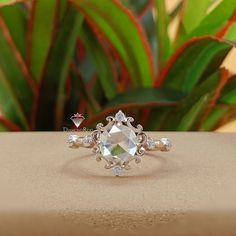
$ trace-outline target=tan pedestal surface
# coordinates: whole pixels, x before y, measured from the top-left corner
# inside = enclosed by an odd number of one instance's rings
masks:
[[[66,142],[69,132],[59,133],[46,132],[44,133],[8,133],[0,134],[0,236],[16,236],[81,235],[135,235],[202,235],[236,235],[236,134],[200,133],[148,133],[152,138],[170,137],[174,144],[173,150],[168,153],[153,152],[149,155],[144,155],[141,164],[132,163],[132,169],[128,171],[121,177],[114,177],[111,171],[103,168],[106,163],[96,161],[90,149],[68,149]]]

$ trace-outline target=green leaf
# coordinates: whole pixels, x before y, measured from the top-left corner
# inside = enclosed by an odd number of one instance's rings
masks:
[[[168,21],[169,21],[165,6],[165,1],[161,0],[155,0],[155,5],[157,10],[157,14],[156,31],[157,35],[158,55],[158,60],[157,58],[158,64],[158,68],[161,69],[169,57],[171,52],[170,41],[168,33]]]
[[[34,7],[32,18],[31,20],[32,24],[31,40],[30,57],[31,70],[36,80],[39,81],[41,77],[45,62],[49,52],[50,47],[55,31],[57,9],[58,0],[54,0],[46,1],[45,0],[39,1],[35,0],[33,4],[33,9]]]
[[[202,124],[200,130],[214,130],[219,127],[220,124],[222,120],[226,116],[232,112],[232,110],[235,110],[236,98],[236,76],[232,76],[228,81],[220,93],[220,97],[218,99],[218,103],[214,108],[206,119]]]
[[[232,49],[232,45],[226,42],[220,41],[214,38],[208,37],[199,38],[193,39],[189,41],[179,49],[175,55],[170,59],[170,61],[163,70],[163,72],[159,79],[159,83],[163,82],[163,87],[169,87],[174,89],[178,89],[184,92],[190,92],[201,80],[205,78],[216,70],[222,63],[228,53]]]
[[[96,65],[96,69],[99,76],[100,81],[107,98],[110,99],[114,97],[117,94],[118,90],[117,85],[115,79],[117,79],[116,76],[116,72],[114,72],[115,69],[113,64],[114,62],[110,60],[110,55],[105,51],[106,49],[101,46],[97,40],[94,34],[89,27],[85,24],[84,24],[81,31],[80,32],[80,36],[82,40],[85,45],[88,52],[93,60],[95,65]]]
[[[195,36],[210,35],[215,35],[228,21],[233,14],[236,9],[236,4],[235,0],[223,0],[218,6],[203,19],[197,28],[196,28],[184,39],[185,41],[190,38]]]
[[[21,53],[22,57],[25,58],[26,56],[26,30],[25,26],[27,22],[26,16],[25,15],[22,9],[18,5],[16,6],[7,6],[0,9],[0,14],[3,18],[13,39],[18,49]]]
[[[199,125],[204,121],[206,112],[209,110],[209,104],[212,104],[215,100],[216,95],[220,92],[218,88],[221,84],[223,74],[222,70],[212,74],[212,75],[193,90],[193,92],[184,98],[178,105],[169,115],[164,126],[164,130],[176,130],[176,126],[179,131],[195,130],[199,129]]]
[[[226,39],[231,41],[236,42],[236,23],[233,23],[232,25],[226,33],[224,37]]]
[[[148,106],[146,105],[153,106],[172,106],[176,104],[183,96],[183,93],[177,91],[165,89],[144,88],[142,89],[136,89],[122,93],[118,94],[116,97],[107,104],[106,108],[111,107],[115,107],[124,105],[125,106]]]
[[[50,54],[48,58],[48,62],[44,72],[43,81],[41,88],[41,91],[39,96],[37,113],[36,120],[36,128],[39,130],[51,130],[53,129],[60,130],[63,122],[63,117],[65,101],[65,85],[69,69],[69,65],[74,51],[76,41],[78,34],[82,21],[82,16],[77,14],[76,10],[71,7],[67,10],[66,15],[60,27],[56,38]]]
[[[8,119],[17,124],[25,129],[28,129],[28,125],[27,122],[23,109],[16,96],[16,92],[15,89],[6,78],[2,71],[0,69],[0,104],[2,111],[3,115]]]
[[[23,112],[26,117],[30,115],[31,111],[31,107],[33,98],[33,93],[35,92],[35,88],[30,76],[26,71],[27,69],[24,63],[21,59],[19,53],[11,41],[9,43],[9,37],[5,35],[7,33],[4,23],[0,30],[0,66],[3,76],[1,80],[2,84],[5,87],[7,83],[11,88],[14,88],[14,95],[22,108]],[[20,114],[21,124],[27,130],[25,118],[22,117],[24,116]],[[4,93],[7,91],[0,91],[0,92]],[[13,105],[10,109],[14,109]]]
[[[102,111],[97,114],[95,114],[89,119],[85,120],[83,124],[87,127],[87,126],[95,123],[100,121],[109,115],[115,112],[120,109],[124,110],[128,110],[130,114],[130,109],[135,108],[135,111],[139,111],[140,109],[147,108],[165,108],[167,109],[177,105],[176,104],[185,96],[181,92],[172,90],[164,89],[145,88],[139,89],[141,88],[137,88],[131,90],[124,93],[119,94],[106,105]],[[158,126],[158,124],[155,125]]]
[[[154,74],[153,64],[153,60],[150,48],[139,22],[135,18],[128,10],[117,1],[103,0],[92,0],[88,1],[72,0],[72,1],[85,16],[89,19],[93,27],[97,30],[111,43],[114,48],[119,54],[124,63],[135,86],[151,86]]]
[[[230,108],[228,107],[224,107],[217,105],[216,106],[211,112],[203,123],[200,128],[201,131],[212,131],[218,128],[220,122],[225,115],[229,112],[230,112]]]
[[[221,94],[219,101],[220,103],[234,105],[232,104],[236,104],[236,76],[231,77],[230,79],[222,91]]]
[[[212,2],[212,0],[206,0],[202,1],[196,0],[192,0],[188,1],[184,1],[184,12],[182,20],[183,28],[184,26],[184,31],[188,34],[195,28],[199,25],[199,23],[203,20],[206,15],[207,10],[210,5]]]
[[[200,98],[190,109],[183,117],[180,121],[179,125],[177,127],[177,131],[186,131],[191,130],[196,121],[196,117],[200,117],[199,116],[202,112],[204,108],[205,110],[206,105],[209,100],[209,95],[207,94],[200,97]]]

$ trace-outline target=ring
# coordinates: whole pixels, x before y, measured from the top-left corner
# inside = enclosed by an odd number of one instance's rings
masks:
[[[105,126],[101,123],[96,125],[96,130],[92,131],[92,133],[83,137],[76,135],[70,135],[68,139],[69,147],[72,148],[81,148],[79,147],[91,148],[95,154],[95,157],[97,161],[105,160],[106,162],[105,169],[112,169],[113,173],[117,176],[122,175],[123,171],[131,169],[129,163],[133,160],[137,163],[141,163],[141,156],[147,151],[160,151],[165,152],[170,151],[172,145],[171,141],[167,138],[162,138],[159,140],[154,140],[153,138],[149,137],[143,132],[143,128],[140,124],[135,127],[130,124],[135,120],[131,117],[127,117],[120,109],[114,116],[109,116],[105,119],[109,122]]]

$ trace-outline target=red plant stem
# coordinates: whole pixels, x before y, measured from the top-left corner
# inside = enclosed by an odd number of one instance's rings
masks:
[[[235,11],[230,19],[225,25],[216,35],[216,37],[223,38],[226,34],[229,29],[232,25],[232,24],[236,22],[236,11]]]
[[[11,131],[21,131],[21,128],[19,127],[15,124],[9,120],[1,116],[0,117],[0,123],[1,123],[5,126]]]
[[[76,55],[79,61],[80,61],[84,59],[86,54],[86,50],[82,41],[80,40],[82,39],[78,39],[77,42]]]

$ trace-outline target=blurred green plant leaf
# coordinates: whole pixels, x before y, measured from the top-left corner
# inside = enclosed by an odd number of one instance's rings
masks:
[[[208,115],[202,124],[200,128],[201,131],[212,131],[218,128],[223,117],[225,117],[226,114],[230,112],[230,108],[226,106],[222,106],[216,105],[209,115]]]
[[[185,92],[189,92],[198,84],[201,79],[206,77],[216,71],[223,61],[228,53],[233,47],[230,43],[226,42],[210,37],[202,37],[200,38],[195,38],[185,43],[172,57],[163,70],[157,82],[158,85],[163,82],[163,86],[175,89],[179,89]],[[185,62],[188,61],[188,63]]]
[[[75,0],[71,0],[75,5],[90,21],[91,25],[98,33],[103,35],[111,44],[114,48],[119,54],[123,61],[135,86],[151,86],[153,80],[154,74],[153,59],[151,54],[151,50],[142,28],[136,18],[123,6],[117,1],[103,0],[95,0],[85,1]]]
[[[173,107],[183,98],[184,94],[178,91],[166,89],[145,88],[141,89],[138,88],[119,94],[107,104],[101,112],[97,114],[94,114],[91,118],[84,121],[83,125],[87,126],[88,125],[94,124],[99,121],[103,119],[107,116],[115,112],[120,109],[125,110],[129,110],[133,108],[138,109],[148,108],[152,108]]]
[[[25,26],[27,22],[26,16],[21,7],[17,5],[18,6],[9,6],[0,8],[0,14],[2,17],[7,27],[16,46],[20,52],[23,58],[26,58],[26,30]]]
[[[236,76],[232,76],[234,77],[231,77],[229,81],[222,91],[221,94],[219,101],[220,103],[234,105],[232,104],[236,104]]]
[[[168,16],[165,5],[165,1],[161,0],[155,0],[155,4],[157,12],[156,30],[157,36],[158,57],[157,62],[159,66],[158,65],[158,69],[161,69],[169,57],[171,52],[171,48],[170,41],[168,33],[168,25],[169,21]]]
[[[31,108],[33,96],[36,94],[37,90],[33,80],[23,59],[21,55],[13,41],[5,23],[3,19],[0,16],[0,65],[3,76],[2,79],[2,86],[4,85],[5,89],[13,88],[9,91],[1,91],[3,94],[8,93],[17,98],[16,99],[22,108],[23,112],[20,112],[20,109],[17,109],[19,115],[18,121],[21,120],[21,125],[26,129],[28,128],[26,124],[25,118],[22,113],[27,117],[31,112]]]
[[[231,41],[236,42],[236,23],[233,23],[226,33],[224,37],[226,39]]]
[[[106,48],[102,47],[102,45],[97,41],[96,37],[87,24],[83,24],[82,30],[80,32],[80,36],[88,52],[91,56],[93,60],[96,67],[103,90],[107,98],[110,99],[114,97],[118,92],[117,84],[116,81],[117,77],[116,75],[117,73],[112,60],[109,54],[109,52],[106,52]]]
[[[57,21],[56,15],[58,14],[58,8],[59,0],[40,1],[34,0],[33,5],[31,24],[30,41],[31,46],[29,54],[30,54],[30,60],[31,70],[35,78],[38,82],[41,78],[46,59],[48,55],[49,51],[55,32],[55,28]]]
[[[212,0],[206,0],[202,1],[196,0],[192,0],[188,1],[184,1],[184,4],[183,9],[184,9],[182,21],[181,23],[182,23],[185,33],[188,34],[195,28],[198,26],[201,21],[205,18],[208,7],[212,4]]]
[[[63,122],[63,118],[65,101],[65,85],[69,69],[70,62],[74,51],[75,45],[79,30],[82,23],[82,16],[78,14],[76,10],[70,7],[67,11],[64,19],[60,27],[53,45],[49,56],[47,65],[45,69],[38,101],[38,107],[36,115],[36,128],[40,130],[49,130],[53,129],[60,130]]]
[[[14,87],[10,82],[5,76],[1,70],[0,71],[0,105],[2,109],[2,112],[6,118],[17,124],[25,129],[28,129],[28,126],[26,118],[23,109],[16,96],[16,92]]]
[[[220,93],[220,95],[217,102],[218,103],[210,113],[206,119],[202,124],[200,130],[204,130],[205,131],[210,130],[214,130],[220,126],[222,119],[233,111],[231,110],[235,110],[236,100],[236,76],[232,76],[224,87]]]
[[[209,13],[191,33],[187,35],[187,37],[183,40],[185,41],[190,38],[195,36],[210,35],[214,35],[219,32],[230,19],[233,15],[233,14],[236,10],[236,4],[235,0],[223,0],[218,6]]]
[[[183,99],[183,93],[179,92],[180,91],[165,89],[146,88],[144,89],[136,89],[122,93],[121,93],[107,104],[106,107],[115,107],[124,105],[125,106],[139,106],[137,107],[144,106],[172,106],[176,104],[182,97]]]
[[[164,130],[173,130],[182,131],[197,130],[199,125],[201,125],[204,120],[214,107],[216,101],[220,93],[228,78],[228,72],[223,69],[213,74],[194,89],[191,94],[187,96],[180,102],[176,108],[171,111],[164,125]]]
[[[200,117],[200,115],[205,108],[207,103],[208,103],[209,99],[209,95],[207,94],[205,94],[194,104],[192,106],[181,119],[177,129],[179,131],[186,131],[191,130],[196,121],[196,117]]]

